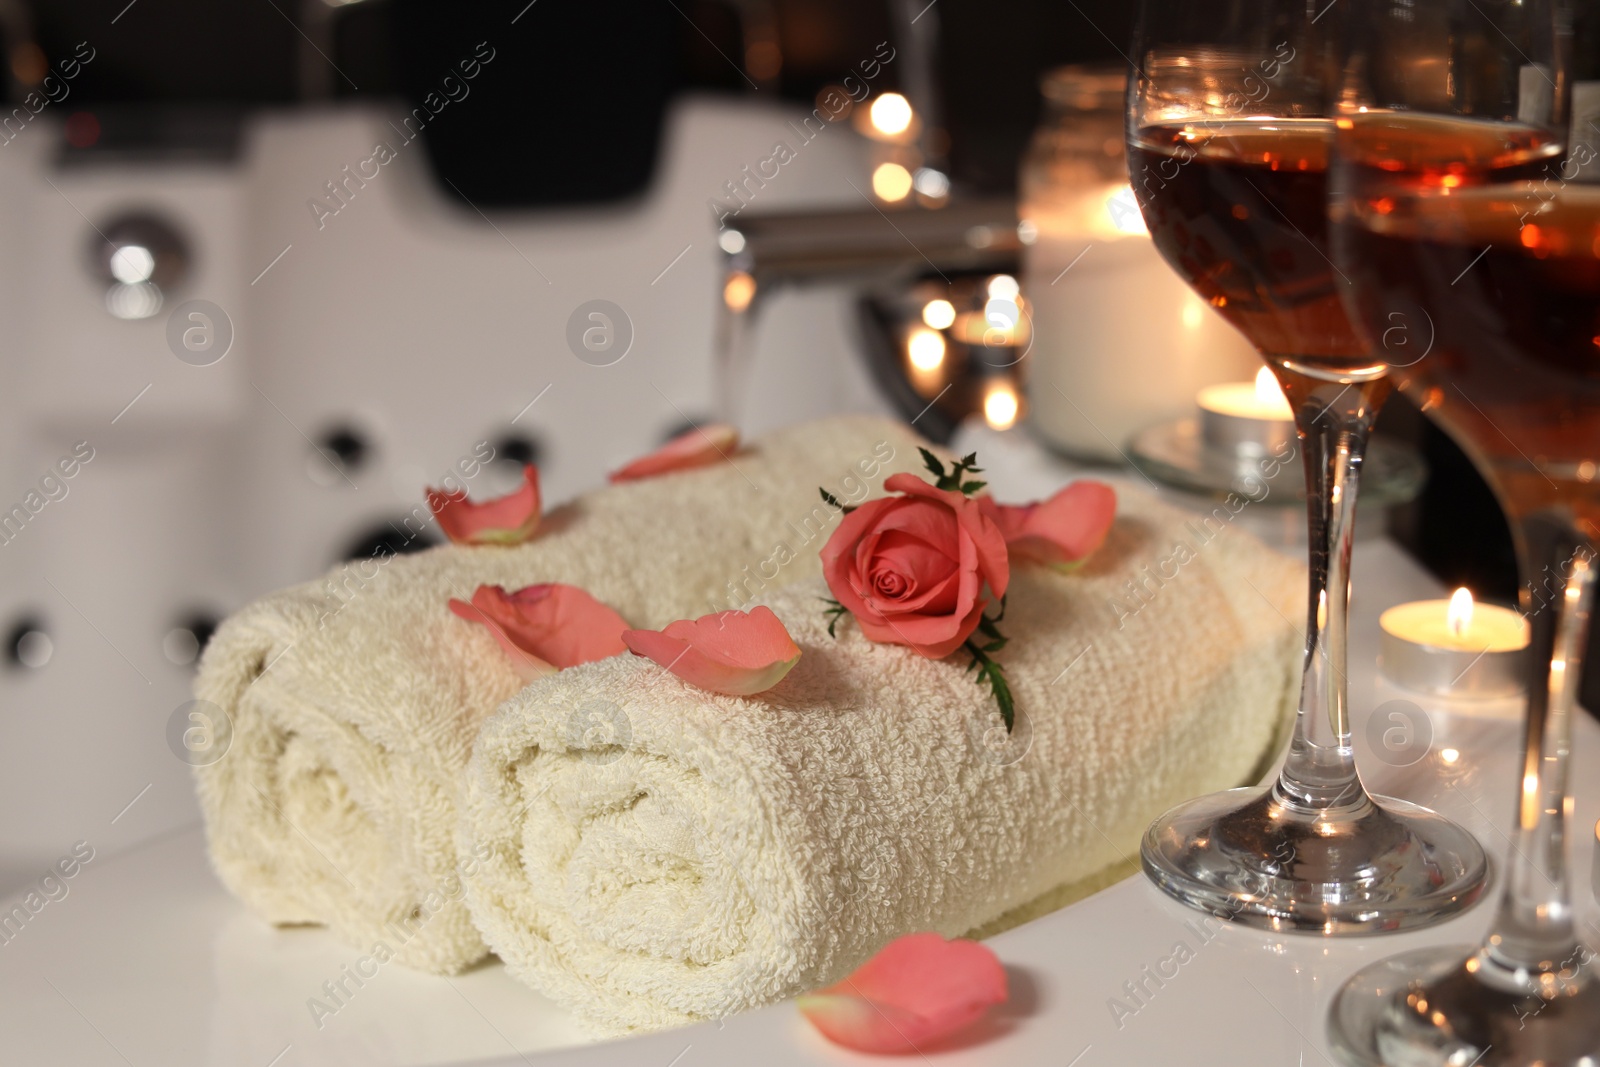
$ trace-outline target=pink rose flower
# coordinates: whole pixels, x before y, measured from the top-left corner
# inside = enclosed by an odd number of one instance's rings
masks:
[[[541,502],[537,469],[530,464],[524,467],[524,483],[510,494],[485,502],[470,502],[464,489],[450,492],[431,488],[427,490],[427,501],[449,541],[459,544],[520,544],[530,539],[538,528],[541,517]]]
[[[546,583],[526,587],[510,593],[500,586],[479,585],[470,603],[451,598],[449,609],[461,618],[487,626],[526,682],[563,668],[609,657],[627,651],[621,636],[628,626],[617,612],[574,585]]]
[[[988,498],[981,498],[981,504],[1000,530],[1013,559],[1025,559],[1063,571],[1074,570],[1103,543],[1113,523],[1116,507],[1115,491],[1105,483],[1080,478],[1044,501],[1017,506],[999,504]]]
[[[941,490],[912,474],[898,473],[885,480],[885,489],[901,495],[870,501],[846,514],[822,551],[824,577],[835,598],[856,620],[865,636],[874,642],[904,644],[925,657],[937,659],[950,655],[972,635],[990,601],[1004,596],[1010,573],[1006,543],[997,525],[980,501],[953,490]]]

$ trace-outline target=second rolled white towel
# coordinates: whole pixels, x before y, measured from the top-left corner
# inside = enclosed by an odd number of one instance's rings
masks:
[[[1017,698],[1017,730],[1007,739],[991,696],[968,675],[961,655],[940,662],[866,640],[848,619],[828,636],[820,581],[801,582],[768,600],[804,652],[798,665],[777,687],[748,700],[698,691],[647,660],[621,656],[564,671],[522,690],[485,723],[469,767],[459,848],[492,857],[465,879],[473,920],[513,974],[565,1005],[601,1034],[727,1015],[837,980],[894,937],[921,929],[956,936],[990,923],[1050,891],[1127,860],[1148,820],[1182,798],[1248,781],[1269,757],[1296,695],[1302,568],[1227,529],[1198,546],[1189,516],[1138,492],[1124,494],[1112,537],[1083,570],[1068,576],[1024,565],[1013,570],[1003,657]],[[1181,543],[1191,549],[1158,588],[1148,577]]]

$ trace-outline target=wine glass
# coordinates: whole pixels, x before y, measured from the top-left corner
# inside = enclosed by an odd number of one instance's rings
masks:
[[[1347,702],[1346,641],[1349,571],[1356,497],[1368,433],[1390,386],[1387,363],[1356,336],[1337,291],[1344,283],[1327,249],[1327,162],[1339,76],[1340,6],[1337,2],[1143,0],[1133,56],[1127,134],[1132,185],[1155,244],[1170,265],[1259,349],[1293,405],[1308,480],[1310,597],[1301,691],[1292,740],[1276,782],[1269,788],[1232,790],[1188,801],[1155,820],[1141,843],[1144,870],[1158,886],[1181,901],[1239,922],[1275,929],[1348,934],[1419,927],[1455,914],[1478,899],[1488,870],[1483,851],[1471,834],[1426,808],[1366,793],[1355,766]]]
[[[1353,0],[1333,162],[1330,213],[1335,261],[1352,281],[1345,291],[1352,318],[1375,345],[1405,340],[1412,355],[1395,361],[1391,373],[1404,391],[1461,445],[1490,484],[1511,522],[1531,635],[1525,735],[1501,900],[1480,945],[1427,948],[1383,960],[1356,974],[1336,996],[1328,1026],[1334,1049],[1350,1064],[1600,1065],[1600,970],[1577,935],[1566,854],[1571,719],[1594,590],[1600,508],[1600,191],[1585,172],[1600,150],[1592,112],[1568,123],[1574,81],[1600,60],[1574,45],[1594,39],[1572,33],[1571,13],[1550,0],[1419,0],[1403,9],[1389,0]],[[1535,598],[1534,583],[1555,587],[1553,599]]]

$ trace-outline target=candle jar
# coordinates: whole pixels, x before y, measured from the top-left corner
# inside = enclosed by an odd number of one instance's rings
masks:
[[[1025,373],[1031,425],[1046,441],[1074,458],[1121,463],[1127,438],[1148,425],[1191,412],[1199,388],[1228,380],[1249,379],[1261,364],[1253,348],[1166,266],[1151,242],[1131,190],[1124,150],[1124,68],[1075,66],[1053,69],[1041,81],[1046,110],[1022,161],[1019,183],[1023,229],[1033,242],[1024,249],[1023,292],[1031,303],[1033,341]]]

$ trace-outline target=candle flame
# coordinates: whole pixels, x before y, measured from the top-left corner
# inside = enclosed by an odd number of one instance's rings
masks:
[[[873,172],[871,182],[875,194],[883,201],[893,203],[905,199],[913,189],[913,178],[909,170],[901,164],[892,161],[879,164]]]
[[[1279,383],[1268,367],[1263,366],[1259,369],[1255,379],[1255,392],[1257,401],[1264,405],[1279,406],[1288,409],[1288,401]]]
[[[736,313],[742,313],[748,308],[754,297],[757,287],[754,277],[745,271],[736,271],[728,275],[725,283],[723,295],[727,307]]]
[[[1447,621],[1451,634],[1460,638],[1470,627],[1474,610],[1473,597],[1468,589],[1461,587],[1454,592],[1450,600],[1447,612]]]
[[[1002,380],[994,383],[987,392],[984,401],[984,410],[985,418],[990,427],[996,430],[1008,430],[1013,426],[1020,411],[1020,403],[1016,393],[1010,383]]]
[[[986,289],[987,295],[990,299],[1013,300],[1020,294],[1020,285],[1014,276],[1004,274],[997,274],[988,279]]]
[[[925,324],[931,328],[938,330],[948,328],[956,321],[956,312],[952,303],[948,300],[940,298],[929,301],[924,307],[922,313],[922,318]]]
[[[917,328],[910,333],[908,340],[908,356],[911,364],[917,371],[930,372],[936,370],[943,364],[946,352],[946,346],[942,335],[933,329]]]
[[[1106,195],[1105,204],[1107,216],[1116,232],[1128,235],[1146,235],[1148,231],[1131,185],[1124,184],[1112,187]]]
[[[880,95],[869,108],[870,125],[880,134],[892,137],[905,133],[911,125],[913,117],[913,110],[907,98],[899,93],[887,92]]]

